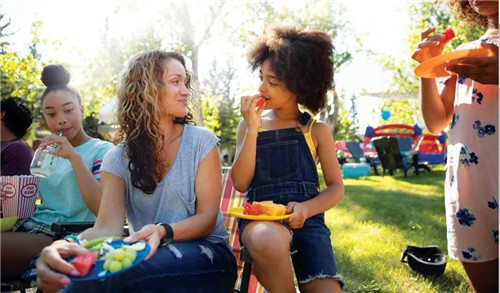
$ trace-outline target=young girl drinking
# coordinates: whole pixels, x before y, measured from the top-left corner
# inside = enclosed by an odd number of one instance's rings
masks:
[[[284,223],[268,221],[240,221],[241,241],[248,249],[253,259],[254,271],[260,283],[270,292],[295,292],[292,262],[301,292],[340,292],[343,281],[337,270],[331,245],[330,232],[324,221],[324,212],[336,205],[343,198],[344,190],[331,130],[326,123],[313,120],[308,113],[299,111],[299,104],[315,113],[325,106],[327,91],[333,87],[333,48],[330,36],[320,31],[303,31],[293,26],[274,26],[269,35],[256,40],[247,54],[252,70],[259,68],[261,82],[258,95],[241,97],[241,111],[243,118],[238,127],[236,159],[232,168],[232,177],[235,188],[241,192],[246,192],[247,202],[271,200],[287,206],[287,213],[293,213]],[[316,161],[321,163],[326,189],[320,192]],[[262,106],[255,106],[262,98],[266,100]],[[266,115],[261,115],[264,109],[270,110]]]
[[[14,228],[14,232],[2,233],[1,241],[2,247],[2,277],[6,279],[13,278],[18,279],[27,267],[30,260],[38,254],[42,248],[53,241],[51,227],[52,222],[79,221],[95,221],[101,199],[100,170],[101,162],[105,154],[113,147],[112,143],[89,137],[82,128],[83,109],[80,96],[76,90],[68,86],[70,74],[62,65],[49,65],[44,68],[41,77],[42,81],[47,87],[41,97],[42,110],[45,121],[52,132],[59,135],[52,135],[44,139],[41,144],[42,148],[52,144],[59,144],[60,148],[56,155],[60,157],[54,171],[49,177],[40,179],[39,194],[43,203],[38,205],[32,218],[19,221]]]
[[[458,15],[460,20],[485,27],[487,30],[480,40],[461,45],[458,50],[486,47],[497,52],[497,56],[462,60],[458,65],[450,66],[446,69],[456,74],[443,80],[444,88],[439,92],[434,79],[421,78],[421,110],[426,125],[431,132],[438,133],[450,123],[445,194],[448,248],[449,256],[462,262],[474,292],[498,292],[498,286],[498,158],[498,43],[498,1],[449,1],[449,5]],[[441,54],[444,46],[438,42],[444,38],[443,34],[430,35],[436,28],[431,28],[421,33],[422,40],[413,56],[419,63]]]

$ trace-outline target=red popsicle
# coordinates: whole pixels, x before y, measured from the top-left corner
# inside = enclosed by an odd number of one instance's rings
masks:
[[[440,43],[444,45],[445,44],[455,37],[455,34],[452,28],[450,27],[441,33],[441,34],[445,35],[445,38],[441,40],[440,39]]]

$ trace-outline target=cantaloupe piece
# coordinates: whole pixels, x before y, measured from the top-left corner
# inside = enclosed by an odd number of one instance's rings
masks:
[[[281,204],[276,204],[271,201],[264,201],[258,202],[254,201],[253,204],[254,205],[258,206],[263,213],[267,215],[274,216],[285,215],[286,213],[286,206],[285,206]]]

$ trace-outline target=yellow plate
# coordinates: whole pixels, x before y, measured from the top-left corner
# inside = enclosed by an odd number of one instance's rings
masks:
[[[484,48],[480,48],[478,49],[472,49],[455,51],[450,53],[437,56],[427,60],[423,62],[415,68],[414,73],[418,76],[425,78],[432,78],[448,76],[451,74],[444,70],[448,66],[452,65],[456,65],[460,59],[467,58],[472,58],[489,57],[494,56],[494,51]]]
[[[244,209],[243,207],[233,207],[228,210],[228,213],[233,216],[244,219],[253,220],[282,220],[290,217],[292,215],[291,214],[272,216],[263,214],[261,215],[248,215],[243,213]]]
[[[13,217],[1,218],[0,221],[1,232],[5,232],[10,231],[16,222],[17,222],[18,218],[19,217],[15,216]]]

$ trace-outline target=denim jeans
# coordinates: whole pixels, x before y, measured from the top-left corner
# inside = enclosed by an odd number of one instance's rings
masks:
[[[65,288],[65,292],[168,292],[182,293],[203,292],[232,292],[236,278],[236,260],[229,246],[224,243],[215,243],[202,239],[192,241],[172,243],[165,247],[160,247],[153,257],[122,273],[96,281],[82,282],[73,282]]]

